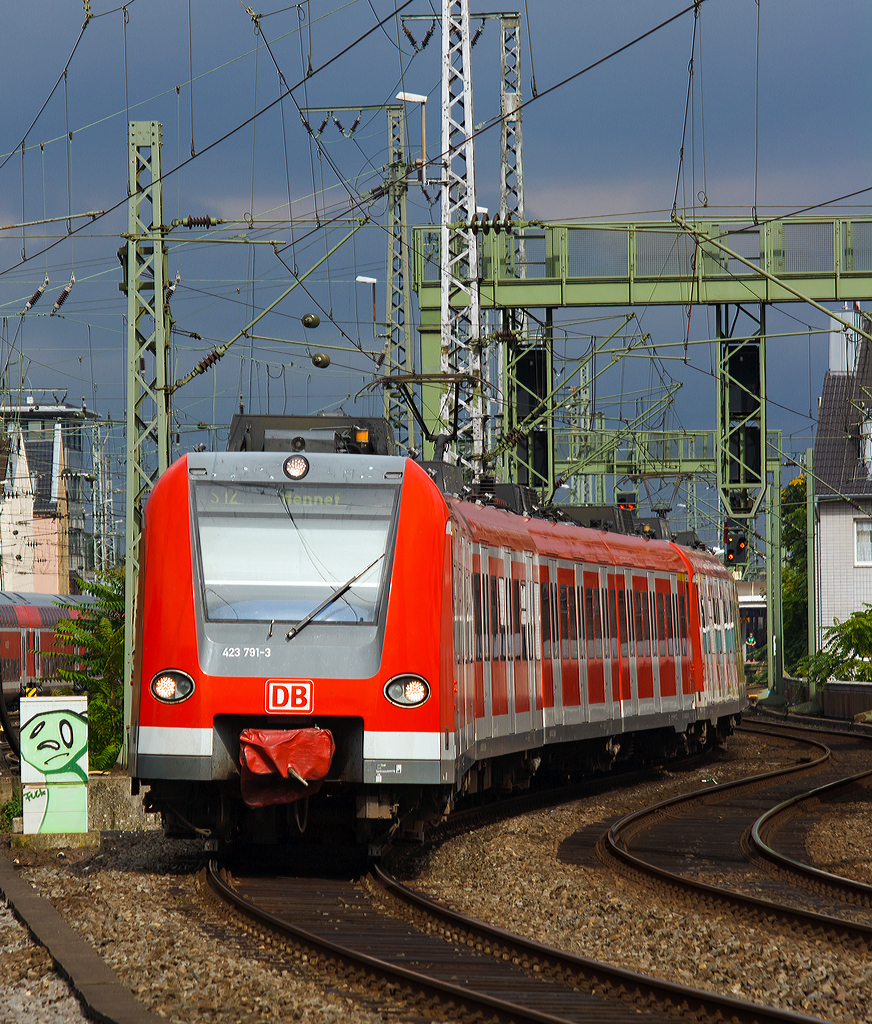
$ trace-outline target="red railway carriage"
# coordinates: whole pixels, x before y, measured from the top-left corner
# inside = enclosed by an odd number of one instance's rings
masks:
[[[57,644],[55,629],[57,623],[75,613],[57,606],[56,601],[74,602],[89,599],[69,596],[1,591],[0,596],[0,672],[2,676],[3,695],[8,705],[14,705],[29,688],[36,688],[41,692],[52,689],[51,681],[58,668],[58,654],[68,652],[71,648]]]
[[[617,756],[670,753],[729,732],[741,706],[734,587],[722,566],[707,555],[668,544],[530,518],[444,496],[424,469],[410,460],[390,456],[246,452],[187,455],[164,473],[147,504],[140,562],[130,769],[171,831],[228,835],[238,828],[276,836],[308,819],[310,832],[344,819],[373,847],[398,824],[414,833],[463,793],[523,785],[541,765],[562,770],[606,766]]]

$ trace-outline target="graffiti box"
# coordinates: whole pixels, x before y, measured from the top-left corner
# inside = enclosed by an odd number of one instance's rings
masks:
[[[86,782],[88,770],[87,735],[87,696],[59,696],[20,698],[21,783],[44,784],[48,782],[67,783]]]
[[[20,745],[24,827],[25,834],[87,832],[88,737],[86,697],[62,697],[22,698],[20,702]]]
[[[87,784],[81,783],[65,784],[22,784],[23,816],[23,830],[25,835],[68,833],[83,833],[88,831]]]

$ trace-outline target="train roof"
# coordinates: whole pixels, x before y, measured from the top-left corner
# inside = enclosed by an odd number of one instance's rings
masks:
[[[705,552],[677,547],[671,542],[609,532],[578,525],[522,516],[505,510],[449,497],[445,498],[452,512],[462,520],[476,541],[524,550],[534,549],[541,555],[562,558],[582,558],[586,561],[606,563],[624,567],[673,572],[687,572],[689,562],[691,571],[727,578],[729,574],[720,562]]]

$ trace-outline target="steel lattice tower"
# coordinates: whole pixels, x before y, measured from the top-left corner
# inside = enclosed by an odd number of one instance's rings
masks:
[[[128,230],[125,258],[128,306],[127,391],[126,436],[127,440],[125,562],[125,729],[123,754],[126,761],[131,692],[134,634],[134,608],[139,569],[139,546],[145,501],[156,479],[170,463],[170,402],[167,384],[171,321],[165,297],[168,280],[168,260],[163,234],[161,167],[161,125],[157,122],[130,122],[128,138],[129,172]]]
[[[410,331],[410,278],[407,215],[407,173],[405,147],[405,107],[387,106],[389,147],[388,166],[388,275],[386,305],[388,313],[385,375],[413,373]],[[386,417],[393,427],[398,445],[407,449],[414,446],[414,418],[406,402],[398,393],[386,388],[384,397]]]
[[[441,159],[442,163],[440,265],[441,300],[440,370],[443,375],[468,374],[466,385],[458,390],[458,435],[445,455],[456,463],[462,461],[470,465],[475,478],[480,477],[483,467],[484,440],[478,244],[472,224],[477,216],[474,155],[469,14],[469,0],[442,0],[442,100]],[[450,386],[446,380],[439,411],[439,429],[446,433],[454,411],[450,408]]]

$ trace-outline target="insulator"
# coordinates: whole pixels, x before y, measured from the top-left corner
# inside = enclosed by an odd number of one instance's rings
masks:
[[[353,123],[350,129],[349,135],[353,134],[361,123],[362,115],[358,115],[358,116]]]
[[[435,19],[428,30],[425,34],[422,40],[421,45],[422,50],[427,46],[435,30],[436,24]]]
[[[216,350],[214,350],[201,360],[197,365],[200,371],[204,372],[217,362],[222,357]]]
[[[195,227],[200,228],[209,228],[212,224],[212,218],[208,216],[187,216],[182,221],[182,225],[187,227],[190,229]]]
[[[61,292],[56,300],[50,315],[54,315],[63,305],[66,301],[75,283],[74,274],[71,278],[70,282]]]
[[[484,21],[483,19],[479,29],[475,33],[471,39],[470,46],[475,46],[478,40],[482,34],[484,29]]]
[[[320,137],[323,132],[329,121],[329,117],[325,117],[317,130],[316,135]]]
[[[417,52],[418,49],[418,45],[407,25],[403,22],[403,31]]]
[[[332,119],[339,131],[345,134],[345,130],[338,118],[334,115]]]
[[[306,130],[309,134],[313,134],[312,129],[308,121],[303,117],[301,117],[302,123]]]
[[[25,307],[25,312],[29,311],[41,298],[49,282],[48,276],[46,275],[44,283],[35,291],[28,302]]]

